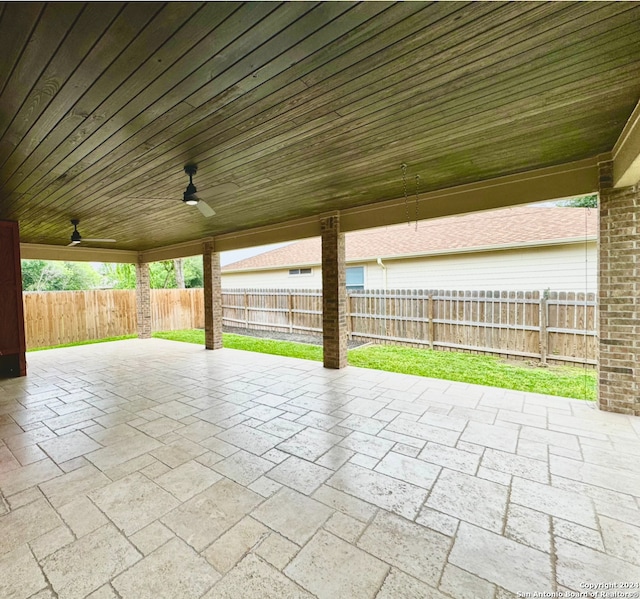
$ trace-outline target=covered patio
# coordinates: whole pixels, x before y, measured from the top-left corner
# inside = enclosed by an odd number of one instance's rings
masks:
[[[0,316],[0,370],[25,374],[19,258],[136,263],[138,340],[29,354],[26,377],[0,380],[0,596],[22,599],[262,597],[492,599],[640,582],[640,424],[640,357],[638,287],[640,272],[640,3],[631,2],[476,2],[26,3],[0,3]],[[599,405],[347,367],[344,232],[593,193],[599,195]],[[223,350],[219,252],[315,236],[322,236],[324,365]],[[149,262],[203,254],[206,349],[151,339]],[[637,593],[637,588],[617,586],[608,590]]]
[[[321,597],[493,599],[522,596],[517,593],[585,591],[600,583],[640,583],[640,421],[632,416],[600,412],[593,403],[356,368],[329,371],[318,363],[225,349],[211,353],[195,345],[153,339],[112,342],[29,354],[30,376],[0,383],[2,509],[11,511],[0,517],[0,596],[20,598],[267,598]]]

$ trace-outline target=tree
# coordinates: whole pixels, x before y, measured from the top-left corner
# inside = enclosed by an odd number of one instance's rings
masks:
[[[120,264],[106,263],[101,265],[101,273],[103,277],[104,286],[119,289],[135,289],[136,285],[136,278],[135,265],[131,264]]]
[[[178,258],[173,261],[174,265],[174,269],[175,275],[176,285],[178,289],[184,289],[185,287],[184,271],[183,266],[183,258]]]
[[[106,286],[121,289],[134,289],[136,285],[135,264],[103,264],[101,270]],[[154,289],[172,289],[179,288],[176,279],[175,260],[167,260],[166,261],[154,262],[150,264],[150,287]],[[182,265],[185,288],[203,287],[202,261],[200,257],[182,259]]]
[[[88,263],[35,260],[21,260],[23,289],[27,291],[85,290],[97,288],[101,283],[100,274]]]
[[[558,206],[567,207],[577,207],[596,208],[598,204],[598,198],[597,194],[590,194],[588,195],[580,196],[572,198],[558,202]]]

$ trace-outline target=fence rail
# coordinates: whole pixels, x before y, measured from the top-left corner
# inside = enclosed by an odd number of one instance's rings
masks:
[[[368,290],[349,292],[347,300],[347,328],[351,339],[451,350],[487,353],[552,361],[596,364],[596,300],[594,294],[566,292],[459,291],[443,290]],[[136,333],[135,291],[126,290],[24,293],[27,347],[38,347]],[[322,298],[320,290],[251,289],[223,290],[223,323],[230,327],[297,333],[319,334],[322,329]],[[167,330],[204,327],[203,289],[151,290],[153,330]]]

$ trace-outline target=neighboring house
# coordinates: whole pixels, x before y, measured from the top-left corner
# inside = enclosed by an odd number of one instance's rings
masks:
[[[595,291],[597,260],[597,209],[540,206],[512,208],[418,222],[417,231],[413,223],[346,233],[347,287],[353,289],[407,289],[518,290]],[[321,288],[321,243],[319,238],[306,239],[226,266],[222,269],[222,288]]]

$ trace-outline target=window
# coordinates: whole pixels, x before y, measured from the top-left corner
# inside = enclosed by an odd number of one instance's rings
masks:
[[[310,268],[295,268],[293,269],[289,269],[289,274],[290,276],[299,275],[311,275],[312,273],[312,269]]]
[[[346,286],[347,290],[364,290],[364,269],[363,265],[358,267],[350,267],[346,268]]]

